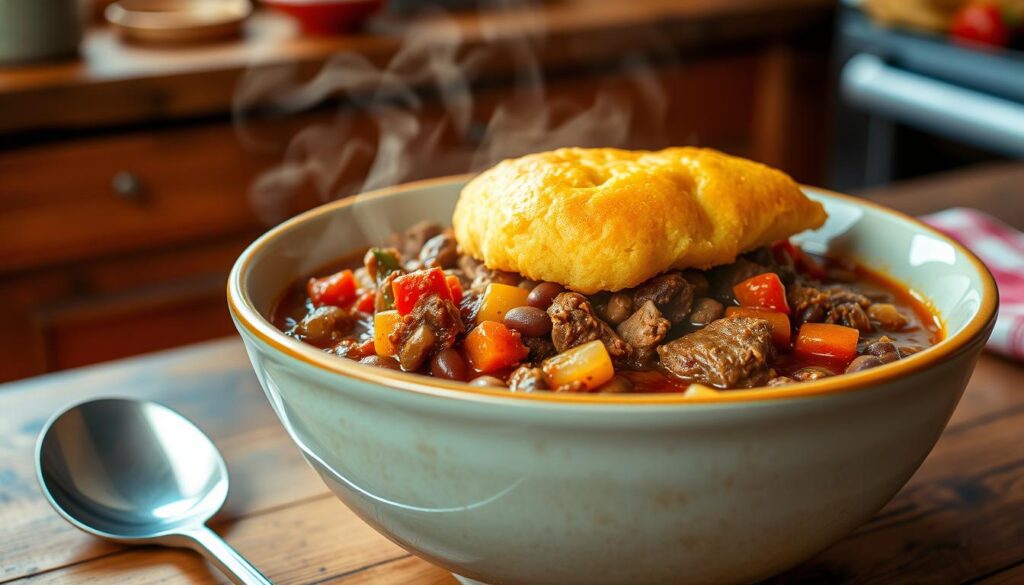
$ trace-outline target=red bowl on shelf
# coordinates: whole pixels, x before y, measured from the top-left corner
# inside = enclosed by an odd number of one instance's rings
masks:
[[[263,0],[263,4],[290,15],[296,19],[305,34],[322,36],[351,31],[357,28],[373,13],[382,7],[383,0]]]

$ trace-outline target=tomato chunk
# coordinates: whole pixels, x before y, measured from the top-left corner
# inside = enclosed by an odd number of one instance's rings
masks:
[[[772,340],[778,346],[789,346],[791,335],[791,328],[790,321],[788,316],[780,312],[763,309],[746,307],[728,307],[725,313],[727,317],[749,317],[762,319],[768,321],[772,328]]]
[[[452,301],[457,305],[459,305],[464,297],[461,283],[458,277],[454,275],[446,275],[446,281],[451,292]]]
[[[421,270],[395,278],[392,283],[392,287],[395,299],[395,307],[400,315],[405,315],[411,312],[419,299],[428,294],[435,294],[445,299],[452,300],[452,294],[442,269],[438,268],[433,268],[425,270]]]
[[[354,305],[355,310],[365,313],[370,314],[374,313],[376,295],[375,291],[367,291],[362,293],[356,301]]]
[[[769,272],[748,279],[736,285],[733,289],[734,294],[741,306],[765,309],[786,314],[791,314],[786,298],[786,290],[777,274]]]
[[[504,369],[516,364],[526,357],[529,351],[521,341],[519,333],[496,321],[484,321],[478,325],[466,336],[464,343],[467,359],[474,368],[483,373],[489,373]]]
[[[349,303],[355,299],[356,293],[356,282],[352,270],[346,269],[331,275],[320,278],[311,278],[307,284],[307,294],[316,307],[327,305],[341,306]]]
[[[839,325],[822,323],[805,323],[800,327],[795,344],[794,352],[797,357],[805,359],[824,358],[831,360],[845,362],[852,361],[857,354],[857,346],[859,338],[859,330]]]

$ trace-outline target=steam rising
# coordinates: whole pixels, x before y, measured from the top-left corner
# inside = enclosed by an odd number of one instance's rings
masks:
[[[498,32],[482,21],[484,43],[467,46],[454,22],[442,14],[434,14],[429,25],[414,25],[404,36],[402,46],[388,63],[379,66],[358,53],[336,53],[312,79],[302,80],[296,66],[252,69],[243,77],[235,95],[234,111],[237,132],[248,148],[267,148],[249,128],[249,116],[266,112],[290,116],[331,103],[335,113],[301,129],[290,138],[281,163],[261,174],[251,187],[251,202],[260,219],[273,224],[287,217],[290,201],[300,189],[312,187],[323,202],[420,178],[484,169],[506,158],[566,146],[628,146],[641,124],[646,142],[661,142],[650,135],[661,128],[667,108],[665,93],[643,57],[624,55],[616,87],[599,90],[588,104],[552,98],[545,89],[539,57],[545,41],[540,34],[498,39]],[[513,90],[500,92],[500,101],[479,99],[472,90],[490,59],[512,64]],[[386,242],[391,230],[380,218],[360,217],[361,227],[371,241]],[[543,31],[542,12],[533,10],[529,30]]]

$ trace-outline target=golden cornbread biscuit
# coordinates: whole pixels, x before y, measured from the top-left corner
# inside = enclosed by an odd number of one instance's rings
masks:
[[[569,148],[506,160],[475,178],[463,189],[452,219],[455,236],[463,250],[492,268],[519,273],[533,280],[555,282],[585,294],[629,288],[669,269],[705,268],[733,262],[739,254],[821,225],[827,217],[821,205],[808,199],[789,176],[767,166],[709,149],[678,147],[656,152]]]

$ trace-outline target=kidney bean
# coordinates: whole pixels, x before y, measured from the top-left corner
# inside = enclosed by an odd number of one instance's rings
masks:
[[[482,375],[475,378],[468,383],[471,385],[481,387],[490,387],[495,386],[500,387],[504,387],[505,383],[501,380],[495,377],[486,375]]]
[[[856,357],[846,368],[845,373],[851,373],[861,371],[885,364],[880,357],[868,354]]]
[[[892,343],[888,341],[877,341],[867,345],[864,350],[864,353],[877,356],[889,353],[897,353],[896,346]]]
[[[547,282],[543,282],[539,284],[529,293],[527,301],[530,306],[535,307],[542,310],[546,310],[551,304],[554,298],[564,290],[562,286],[556,283]]]
[[[362,358],[359,362],[364,364],[396,370],[400,370],[400,365],[397,360],[389,356],[372,355]]]
[[[798,381],[809,381],[821,379],[834,375],[831,371],[825,368],[817,366],[805,366],[794,373],[792,377]]]
[[[551,319],[546,312],[538,308],[530,306],[523,306],[521,307],[516,307],[507,311],[503,319],[504,324],[508,327],[517,330],[523,335],[529,337],[540,337],[546,335],[551,331],[552,325]]]
[[[695,300],[689,316],[689,321],[692,326],[699,327],[703,327],[720,318],[724,315],[724,306],[719,302],[713,299],[706,297],[702,297]]]
[[[465,362],[459,352],[452,348],[447,348],[437,353],[432,357],[430,366],[431,372],[435,377],[461,381],[465,380],[467,370]]]
[[[886,352],[876,355],[884,363],[891,363],[899,360],[900,358],[899,354],[895,351],[889,351],[891,352]]]

